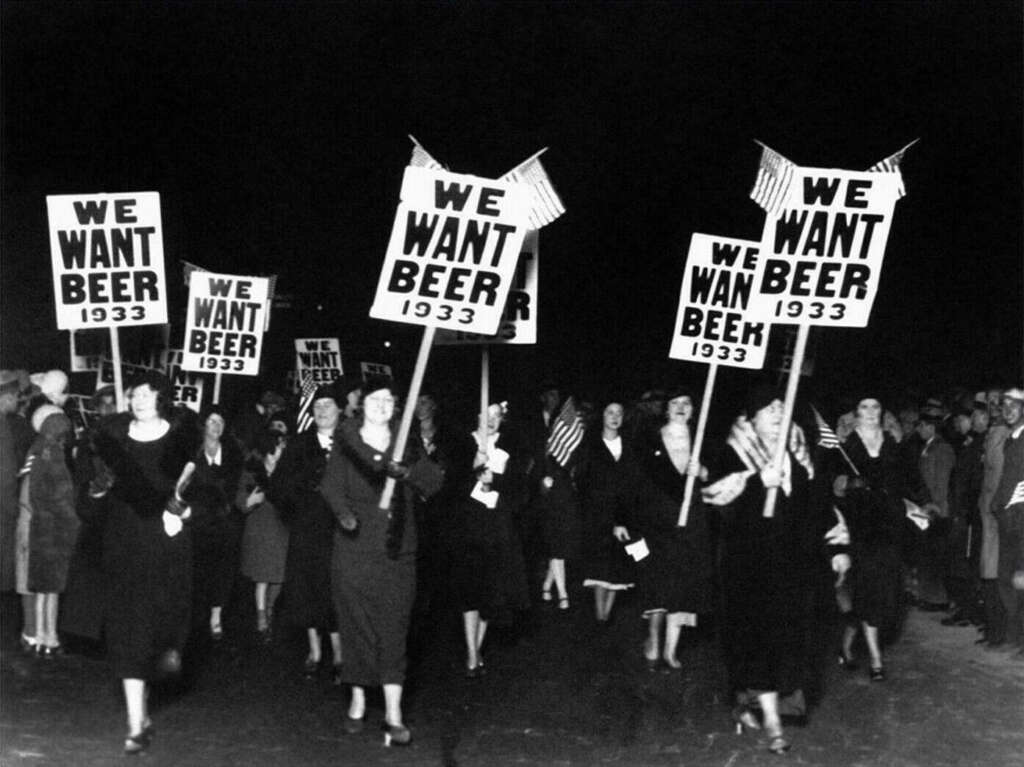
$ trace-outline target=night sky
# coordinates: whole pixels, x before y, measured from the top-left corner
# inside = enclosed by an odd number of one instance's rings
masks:
[[[294,309],[277,312],[264,354],[272,376],[289,364],[292,336],[339,335],[346,362],[387,361],[409,375],[421,330],[367,318],[414,135],[451,170],[497,177],[545,145],[545,167],[569,212],[541,232],[540,344],[494,350],[495,390],[505,397],[549,374],[591,393],[617,386],[630,395],[673,378],[701,383],[706,368],[667,359],[686,247],[693,231],[758,240],[765,215],[749,198],[763,141],[799,165],[864,169],[918,137],[903,164],[907,195],[897,204],[878,296],[868,329],[813,331],[815,374],[806,386],[824,396],[861,384],[924,391],[1022,379],[1022,12],[1020,3],[421,3],[2,3],[2,318],[0,362],[4,368],[67,367],[67,333],[57,333],[54,317],[45,199],[46,194],[160,191],[172,315],[184,308],[179,258],[225,273],[281,274],[280,290],[295,295]],[[473,349],[437,350],[429,377],[458,376],[471,388],[478,357]],[[722,370],[724,385],[748,380],[742,371]]]

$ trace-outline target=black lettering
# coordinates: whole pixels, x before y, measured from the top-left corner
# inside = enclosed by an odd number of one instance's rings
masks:
[[[84,268],[85,260],[86,230],[58,230],[58,241],[65,269]]]
[[[776,259],[769,259],[766,263],[765,271],[762,280],[760,291],[765,294],[779,294],[784,292],[786,287],[786,278],[788,275],[790,267],[788,263],[784,261]]]
[[[107,205],[107,201],[89,200],[83,202],[77,201],[72,202],[78,220],[81,225],[85,225],[94,223],[102,225],[105,221]]]
[[[774,252],[782,253],[784,248],[790,254],[795,254],[808,212],[804,210],[788,210],[786,215],[777,219],[776,226],[774,248]]]
[[[61,304],[70,305],[86,302],[86,294],[83,288],[85,283],[83,275],[79,274],[64,274],[60,276],[61,294]]]
[[[205,331],[196,329],[193,329],[189,337],[188,352],[198,354],[203,354],[206,349],[206,341],[207,335]]]
[[[840,295],[841,298],[849,297],[853,292],[856,299],[863,299],[867,294],[867,283],[871,273],[871,269],[867,265],[848,264],[843,279]]]
[[[216,296],[228,297],[230,292],[230,288],[232,284],[232,280],[227,280],[212,278],[209,281],[209,288],[211,296],[218,297]]]
[[[409,255],[415,246],[416,254],[423,257],[430,242],[439,216],[422,213],[418,221],[416,212],[408,211],[407,221],[403,251],[403,255]]]
[[[834,257],[837,244],[841,244],[841,251],[844,258],[849,256],[851,252],[858,222],[859,214],[847,214],[838,211],[834,216],[833,227],[828,248],[828,257]]]
[[[423,275],[418,294],[425,297],[435,298],[439,298],[439,292],[435,287],[446,270],[445,265],[435,264],[429,264],[423,268]]]
[[[485,271],[480,271],[475,275],[475,279],[470,294],[469,301],[475,304],[480,302],[481,296],[485,296],[484,304],[488,306],[495,305],[497,297],[497,289],[501,283],[501,278],[497,273]]]
[[[140,301],[159,301],[159,292],[157,288],[157,273],[150,271],[144,271],[142,272],[134,272],[133,277],[135,300]]]
[[[832,204],[836,196],[841,181],[837,178],[815,178],[803,177],[803,189],[804,203],[807,205],[812,205],[821,201],[821,204],[828,205]]]
[[[871,180],[864,179],[862,180],[850,180],[847,184],[847,190],[845,200],[845,206],[852,208],[868,208],[868,203],[864,196],[866,191],[870,189],[873,183]]]
[[[435,206],[443,211],[450,203],[454,209],[461,212],[464,208],[473,189],[472,185],[463,186],[456,182],[449,184],[445,184],[444,180],[438,179],[435,182]]]
[[[419,267],[415,262],[400,260],[396,260],[388,285],[388,291],[403,293],[411,292],[415,287],[415,277],[419,271]]]
[[[714,265],[720,265],[724,262],[728,266],[733,266],[740,252],[740,246],[731,245],[713,240],[711,258]]]
[[[711,289],[716,272],[710,268],[694,266],[691,273],[690,292],[690,303],[708,303]]]
[[[482,187],[480,192],[477,209],[477,214],[496,216],[500,215],[500,210],[497,206],[497,200],[506,194],[503,190],[485,187]]]
[[[864,233],[861,250],[858,257],[862,259],[867,259],[875,224],[882,222],[884,220],[884,216],[877,214],[865,214],[861,216],[861,221],[864,225]]]
[[[459,218],[448,216],[444,223],[432,256],[435,260],[443,255],[448,261],[454,261],[456,256],[456,248],[460,226],[460,222]]]
[[[462,291],[464,287],[464,283],[471,273],[470,269],[462,268],[454,268],[450,270],[448,282],[444,294],[444,299],[452,301],[463,301],[465,296]]]
[[[703,312],[700,308],[692,306],[686,306],[684,311],[680,329],[680,335],[688,337],[693,336],[699,336],[701,331],[702,325]]]
[[[199,327],[210,327],[212,320],[213,310],[217,307],[219,302],[214,301],[213,299],[201,297],[196,297],[194,307],[194,317],[195,325]]]
[[[474,265],[479,265],[483,257],[490,229],[490,222],[480,222],[471,219],[467,221],[466,230],[458,259],[459,263],[465,262],[467,252],[472,245],[473,251],[472,257]]]
[[[529,320],[530,316],[530,294],[524,291],[514,290],[509,293],[506,305],[505,316],[506,321],[513,322],[517,320]]]
[[[496,244],[494,254],[491,265],[493,267],[498,267],[507,235],[516,232],[516,227],[512,225],[500,224],[494,224],[494,231],[498,233],[498,239]]]

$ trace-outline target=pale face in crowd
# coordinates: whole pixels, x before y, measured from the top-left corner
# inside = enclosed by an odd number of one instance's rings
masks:
[[[487,410],[487,434],[492,435],[498,433],[504,419],[504,415],[500,404],[491,404]]]
[[[420,395],[417,400],[415,414],[417,419],[421,421],[432,417],[436,414],[437,406],[436,402],[431,395]]]
[[[333,398],[323,397],[314,401],[313,406],[313,418],[318,432],[325,434],[332,433],[337,425],[341,411]]]
[[[225,422],[222,416],[216,413],[211,413],[207,418],[204,425],[204,435],[206,439],[213,441],[219,441],[223,435],[225,428]]]
[[[541,394],[540,398],[544,412],[553,413],[560,403],[561,399],[559,389],[548,389]]]
[[[139,421],[148,421],[159,417],[157,406],[158,394],[148,383],[133,387],[129,396],[129,407],[135,419]]]
[[[102,396],[96,404],[95,410],[100,417],[104,417],[112,414],[116,412],[116,400],[115,395],[111,394]]]
[[[14,413],[17,409],[18,402],[17,397],[17,393],[10,393],[0,394],[0,414],[7,414]]]
[[[361,396],[361,390],[356,389],[346,394],[346,404],[344,410],[344,414],[346,418],[353,418],[359,411],[360,405],[359,401]]]
[[[682,395],[672,399],[667,403],[666,410],[667,420],[672,421],[677,421],[685,423],[690,421],[693,413],[693,404],[691,398],[687,395]]]
[[[394,414],[395,406],[395,398],[389,389],[380,389],[369,393],[363,398],[363,413],[365,422],[375,426],[386,426],[391,420]]]
[[[867,398],[860,401],[857,406],[856,413],[856,422],[858,426],[876,428],[881,425],[882,417],[882,408],[880,403],[877,399],[871,398]]]
[[[604,409],[602,419],[603,428],[607,431],[617,433],[621,428],[623,421],[624,413],[624,409],[622,405],[618,403],[610,403]]]
[[[1008,397],[1002,398],[1002,417],[1005,424],[1012,429],[1017,427],[1024,418],[1024,403],[1019,400]]]
[[[974,432],[981,433],[987,431],[989,424],[989,415],[987,411],[988,410],[974,409],[971,415],[971,427]]]
[[[782,401],[775,398],[772,402],[758,410],[754,415],[752,419],[752,424],[757,434],[763,438],[766,437],[777,438],[780,430],[783,417],[784,410]]]
[[[954,427],[957,433],[961,435],[966,435],[971,431],[972,419],[970,415],[961,413],[954,416]]]
[[[927,442],[934,438],[936,434],[936,426],[930,422],[922,420],[917,425],[916,429],[918,434],[921,439]]]

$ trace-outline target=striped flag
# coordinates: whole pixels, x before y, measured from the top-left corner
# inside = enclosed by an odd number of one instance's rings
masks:
[[[535,154],[503,176],[501,181],[524,184],[529,188],[530,200],[529,220],[532,229],[537,229],[552,222],[566,212],[562,202],[552,186],[549,178],[539,158],[546,148]]]
[[[315,393],[318,387],[314,381],[310,371],[306,371],[300,392],[299,410],[296,419],[296,433],[300,434],[307,430],[313,423],[312,409],[313,399]]]
[[[1016,486],[1012,495],[1005,508],[1009,508],[1012,505],[1020,503],[1024,503],[1024,481],[1020,481]]]
[[[834,449],[840,447],[840,441],[836,433],[828,424],[812,404],[811,408],[814,415],[816,424],[818,431],[818,445],[827,449]]]
[[[583,421],[575,406],[574,399],[570,396],[566,401],[552,426],[547,443],[547,453],[553,457],[559,465],[564,467],[582,440],[584,433]]]
[[[410,133],[409,137],[414,145],[409,163],[409,166],[416,167],[422,167],[433,170],[444,170],[443,166],[433,158],[417,140]]]
[[[898,189],[899,197],[905,196],[905,190],[900,169],[900,165],[907,150],[921,139],[915,139],[895,153],[885,158],[869,168],[867,172],[887,172],[900,174]]]
[[[790,188],[797,166],[789,160],[760,142],[756,142],[763,148],[757,176],[750,197],[771,216],[778,216],[785,206],[789,196]]]

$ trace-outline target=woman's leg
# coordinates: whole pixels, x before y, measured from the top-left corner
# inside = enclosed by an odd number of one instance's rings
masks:
[[[552,559],[550,565],[555,587],[557,591],[560,600],[567,599],[565,565],[565,559]]]
[[[479,630],[480,619],[479,612],[475,610],[463,612],[464,635],[466,643],[467,655],[466,666],[468,670],[475,670],[479,664],[479,660],[477,639]]]
[[[476,651],[479,665],[483,665],[483,660],[481,652],[484,640],[488,626],[488,622],[480,617],[478,624],[476,638]]]
[[[146,702],[147,694],[145,681],[141,679],[124,679],[123,684],[126,706],[129,734],[133,736],[141,734],[147,722]]]
[[[644,649],[644,656],[647,661],[657,661],[659,657],[659,643],[662,626],[664,622],[665,614],[658,612],[650,614],[647,618],[648,624],[648,636],[645,642]]]
[[[883,665],[878,635],[878,628],[870,625],[866,623],[862,623],[864,634],[870,657],[870,665],[872,669],[880,669]]]
[[[44,595],[44,629],[43,634],[44,642],[46,647],[59,647],[60,643],[57,631],[57,624],[59,601],[59,593],[49,593]]]
[[[853,624],[849,624],[844,627],[843,632],[841,651],[844,661],[848,663],[853,660],[853,654],[852,649],[857,631],[857,626]]]
[[[267,607],[267,598],[268,584],[263,582],[259,582],[255,584],[255,603],[257,611],[257,630],[262,633],[268,630],[269,626]]]
[[[219,639],[223,634],[221,619],[222,607],[219,605],[215,605],[210,608],[209,624],[211,636],[215,639]]]
[[[553,568],[553,564],[554,560],[549,560],[548,565],[542,587],[542,595],[545,601],[550,601],[551,597],[551,589],[555,579]]]
[[[401,684],[392,684],[383,684],[383,690],[385,702],[385,720],[388,725],[395,726],[403,726],[403,721],[401,707],[401,702],[403,687]]]
[[[35,593],[33,596],[33,605],[35,633],[35,640],[37,648],[42,648],[46,646],[46,640],[45,597],[45,593]]]
[[[676,657],[677,647],[682,625],[682,613],[670,613],[666,616],[665,623],[665,639],[663,657],[666,664],[673,668],[681,668],[681,664]]]
[[[361,686],[352,685],[352,694],[348,711],[348,717],[352,719],[356,719],[360,720],[364,718],[365,714],[365,689]]]
[[[604,616],[604,621],[608,621],[616,598],[616,591],[612,589],[606,589],[605,591],[603,612]]]
[[[38,628],[36,613],[36,594],[26,594],[21,596],[23,619],[22,636],[26,644],[36,647],[38,646],[37,636]]]
[[[321,659],[321,642],[318,630],[315,628],[308,628],[307,633],[309,652],[307,658],[307,663],[311,662],[315,664],[319,663]]]
[[[342,647],[340,633],[336,631],[329,632],[329,638],[332,650],[332,662],[335,667],[342,665]]]
[[[769,737],[774,739],[783,737],[783,731],[780,714],[778,708],[778,691],[769,691],[767,692],[759,692],[757,695],[763,714],[764,729]]]
[[[605,613],[605,601],[604,596],[606,591],[607,590],[600,586],[594,586],[595,617],[600,622],[605,621],[607,617]]]

